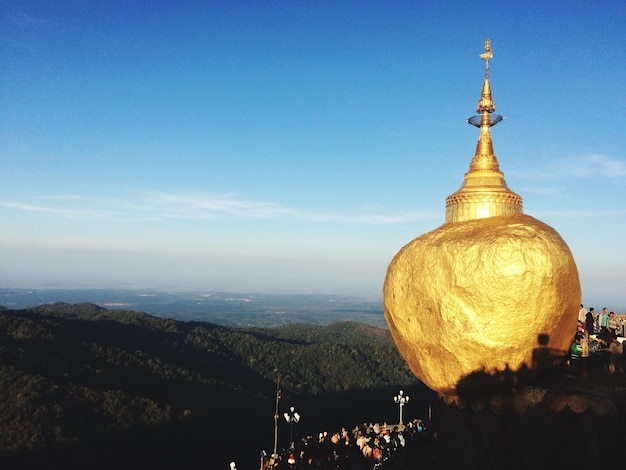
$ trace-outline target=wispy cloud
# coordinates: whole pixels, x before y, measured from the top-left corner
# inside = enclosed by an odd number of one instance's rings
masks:
[[[35,204],[23,202],[9,201],[1,201],[0,206],[10,209],[25,212],[35,212],[71,218],[82,218],[98,216],[101,217],[103,214],[92,210],[60,206],[56,206],[43,204]]]
[[[269,202],[259,202],[240,199],[233,195],[180,194],[162,193],[147,193],[138,196],[135,207],[146,212],[153,212],[161,217],[169,218],[211,219],[221,216],[228,216],[249,219],[265,219],[281,217],[288,217],[294,214],[295,210]]]
[[[506,172],[506,176],[514,177],[520,180],[531,181],[533,184],[522,187],[520,192],[527,194],[550,195],[561,194],[568,191],[567,186],[574,179],[602,179],[616,181],[626,177],[626,161],[615,158],[602,154],[590,154],[550,160],[543,168],[536,168],[522,172],[513,170]]]
[[[194,194],[186,194],[151,192],[140,192],[117,198],[105,197],[100,198],[75,195],[56,195],[41,197],[35,202],[11,201],[0,201],[0,207],[17,211],[48,214],[68,218],[90,220],[98,219],[121,220],[171,220],[175,219],[196,220],[238,219],[243,220],[267,220],[290,219],[310,223],[320,223],[374,225],[399,224],[441,218],[441,213],[420,212],[390,213],[365,211],[360,213],[335,213],[303,211],[271,202],[246,200],[233,194],[215,195],[198,193]]]
[[[554,166],[559,175],[564,175],[573,177],[590,178],[598,177],[609,178],[621,178],[626,176],[626,161],[621,160],[602,154],[591,154],[589,155],[580,156],[564,159],[560,159],[556,161]]]
[[[522,179],[526,179],[535,181],[540,180],[562,180],[565,178],[605,178],[614,179],[626,177],[626,161],[602,154],[589,154],[584,155],[560,158],[550,160],[543,168],[536,168],[523,172],[508,171],[507,174]]]

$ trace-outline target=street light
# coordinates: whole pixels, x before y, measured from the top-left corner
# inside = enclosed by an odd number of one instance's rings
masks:
[[[298,423],[300,419],[300,415],[296,412],[294,407],[293,406],[289,408],[289,411],[284,413],[284,417],[286,421],[286,422],[290,424],[290,444],[293,449],[294,444],[293,441],[293,423]]]
[[[279,402],[281,397],[280,382],[280,376],[278,373],[277,368],[273,371],[277,373],[276,392],[275,410],[274,419],[274,444],[272,458],[274,462],[277,460],[278,433],[279,411]]]
[[[400,390],[398,395],[394,397],[394,402],[399,404],[399,424],[402,425],[403,423],[403,407],[409,400],[409,396],[404,395],[404,394],[403,390]]]

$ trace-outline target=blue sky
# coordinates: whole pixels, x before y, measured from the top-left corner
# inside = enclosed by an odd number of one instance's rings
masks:
[[[478,2],[402,1],[107,1],[4,1],[0,14],[0,224],[0,284],[5,287],[102,287],[334,293],[380,296],[387,266],[401,246],[444,223],[446,197],[459,188],[475,149],[479,131],[464,121],[474,114],[482,86],[484,63],[480,58],[486,37],[492,40],[490,79],[497,110],[506,120],[491,130],[495,150],[509,187],[524,198],[524,211],[554,227],[569,245],[579,268],[585,305],[626,311],[626,3],[614,1]]]

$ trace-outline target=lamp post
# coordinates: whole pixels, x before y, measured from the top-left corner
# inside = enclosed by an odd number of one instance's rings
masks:
[[[274,424],[274,445],[272,457],[274,463],[277,459],[278,433],[279,409],[279,402],[281,397],[280,384],[280,376],[277,372],[276,395],[275,407]],[[274,368],[275,372],[278,371]]]
[[[409,400],[409,396],[404,395],[404,394],[403,390],[400,390],[398,395],[394,397],[394,402],[399,404],[399,424],[402,425],[403,423],[403,407]]]
[[[296,412],[294,407],[293,406],[289,408],[289,411],[284,413],[284,417],[286,421],[286,422],[290,424],[290,444],[293,449],[294,444],[293,441],[293,423],[298,423],[300,419],[300,415]]]

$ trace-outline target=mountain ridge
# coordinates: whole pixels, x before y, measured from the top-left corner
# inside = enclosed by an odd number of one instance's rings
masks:
[[[426,394],[426,388],[416,380],[396,350],[388,330],[348,321],[328,325],[292,324],[266,329],[257,327],[237,328],[199,321],[185,322],[132,311],[107,309],[94,304],[57,302],[28,309],[0,310],[0,458],[19,465],[57,459],[67,467],[69,455],[81,466],[121,465],[120,440],[135,444],[144,453],[155,441],[189,454],[185,464],[190,468],[208,467],[200,448],[232,452],[224,459],[233,459],[233,453],[256,456],[260,446],[270,449],[277,381],[280,376],[281,403],[296,404],[304,417],[301,432],[315,432],[323,427],[353,425],[364,415],[383,422],[396,416],[395,404],[389,403],[372,408],[371,404],[383,400],[388,403],[398,387]],[[222,432],[241,435],[240,421],[259,434],[258,445],[216,445]],[[156,451],[154,465],[174,459],[179,464],[178,456],[158,456],[166,448]],[[247,457],[237,456],[242,465]],[[194,441],[199,448],[189,448]],[[219,423],[206,429],[208,423]]]

